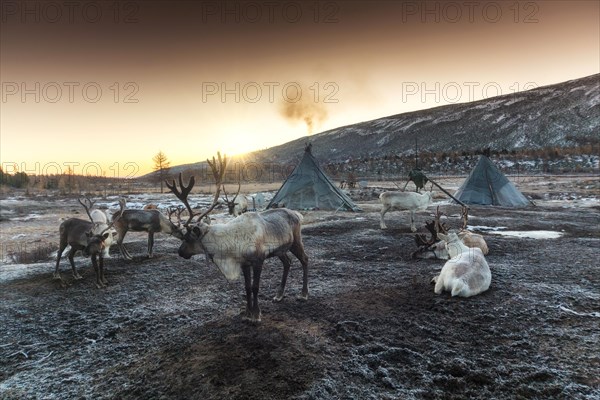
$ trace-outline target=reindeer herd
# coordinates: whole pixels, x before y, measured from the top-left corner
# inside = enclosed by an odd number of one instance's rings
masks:
[[[125,200],[119,200],[119,210],[111,215],[110,221],[101,210],[92,210],[94,203],[86,198],[79,200],[90,220],[71,218],[62,222],[59,229],[60,241],[54,277],[60,280],[59,265],[62,254],[67,245],[71,246],[68,257],[75,280],[81,278],[75,267],[73,257],[80,249],[85,257],[90,257],[96,276],[96,287],[103,288],[107,283],[104,274],[104,258],[110,258],[109,250],[114,232],[117,246],[123,258],[130,261],[132,257],[123,244],[127,231],[148,232],[148,257],[151,259],[155,233],[166,233],[182,241],[177,253],[184,259],[190,259],[193,255],[204,254],[207,261],[216,265],[227,280],[236,280],[243,274],[246,292],[246,306],[243,316],[251,321],[260,321],[261,313],[258,301],[258,295],[263,264],[267,258],[278,257],[283,265],[283,276],[273,301],[282,301],[291,262],[288,252],[292,254],[301,262],[303,273],[302,291],[299,299],[304,300],[308,299],[308,258],[304,250],[301,233],[302,217],[300,213],[284,208],[280,208],[258,212],[247,212],[248,204],[246,197],[240,194],[240,184],[234,197],[230,200],[223,186],[219,184],[211,206],[204,212],[195,211],[189,204],[188,197],[195,183],[193,175],[185,185],[180,173],[178,181],[167,182],[167,186],[183,205],[169,208],[166,217],[156,206],[145,209],[125,209]],[[432,279],[436,295],[448,290],[454,296],[470,297],[488,289],[491,281],[491,273],[485,257],[489,250],[482,236],[467,231],[468,210],[463,207],[463,227],[459,232],[449,231],[445,223],[440,222],[439,206],[434,221],[425,225],[431,233],[430,239],[418,233],[415,238],[419,249],[412,256],[416,258],[434,258],[447,260],[439,275]],[[415,232],[414,212],[424,210],[431,205],[434,193],[385,192],[379,197],[382,204],[380,226],[385,229],[384,215],[389,211],[406,210],[410,212],[411,231]],[[221,186],[229,213],[235,218],[226,223],[211,224],[208,216],[217,205]],[[219,170],[213,168],[217,182],[220,182]],[[182,215],[188,216],[184,223]]]

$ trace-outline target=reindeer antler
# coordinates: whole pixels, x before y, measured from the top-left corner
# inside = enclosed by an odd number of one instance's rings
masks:
[[[418,246],[430,246],[439,241],[438,233],[448,234],[447,233],[449,229],[445,223],[441,223],[440,220],[442,214],[438,205],[433,221],[428,221],[425,225],[426,229],[430,232],[431,236],[428,240],[426,234],[419,234],[415,235],[415,241]]]
[[[178,177],[179,182],[180,190],[178,190],[177,185],[174,179],[171,184],[167,181],[165,181],[166,185],[169,189],[185,206],[187,210],[189,215],[188,219],[184,225],[187,225],[191,222],[195,215],[187,199],[188,196],[195,183],[195,179],[193,175],[189,178],[187,186],[183,184],[182,172]]]
[[[213,155],[212,161],[207,158],[207,162],[211,168],[215,181],[216,190],[212,204],[207,211],[199,215],[198,221],[200,221],[214,209],[218,203],[221,187],[227,164],[227,155],[222,156],[218,151],[216,159]],[[188,226],[197,215],[192,210],[187,198],[191,190],[195,183],[194,175],[189,178],[187,186],[183,184],[182,172],[180,173],[178,179],[181,190],[178,190],[174,179],[171,183],[165,181],[168,188],[185,206],[189,214],[188,220],[185,222],[184,226]]]
[[[181,205],[177,207],[169,207],[167,210],[169,220],[173,221],[172,220],[172,215],[177,214],[177,226],[181,226],[182,225],[181,220],[181,213],[187,209]]]
[[[217,158],[212,157],[212,161],[208,159],[207,160],[208,165],[210,166],[215,180],[216,191],[213,200],[213,204],[216,205],[218,201],[221,188],[221,186],[228,162],[226,154],[222,157],[220,152],[217,152]]]
[[[241,187],[241,183],[242,182],[238,181],[238,188],[236,193],[231,201],[229,201],[225,187],[225,184],[222,185],[222,187],[224,195],[224,200],[228,203],[234,203],[240,192]]]
[[[120,210],[119,211],[119,215],[112,219],[111,223],[100,233],[100,237],[101,236],[110,229],[111,229],[114,224],[122,215],[124,211],[126,203],[126,199],[122,198],[120,199],[119,200],[119,206]]]
[[[468,220],[468,208],[464,206],[463,206],[461,211],[462,221],[463,223],[462,230],[467,230]]]
[[[91,222],[94,222],[91,215],[91,210],[95,202],[91,201],[87,196],[85,196],[78,198],[78,202],[83,206]],[[83,197],[83,201],[82,200]]]
[[[437,235],[438,233],[447,234],[449,229],[448,226],[444,223],[440,223],[440,219],[442,214],[439,209],[439,206],[437,206],[434,220],[434,224],[436,236],[436,240],[437,239]]]

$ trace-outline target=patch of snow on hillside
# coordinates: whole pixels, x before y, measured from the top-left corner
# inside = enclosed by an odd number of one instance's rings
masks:
[[[489,108],[491,110],[498,108],[504,104],[505,100],[496,100],[498,101],[494,101],[487,103],[487,107],[485,108]]]
[[[526,136],[524,135],[520,135],[514,144],[515,149],[516,148],[519,148],[524,147],[527,143]]]
[[[600,92],[597,92],[595,96],[592,97],[589,101],[589,105],[588,109],[589,109],[599,104],[600,104]]]
[[[595,85],[595,86],[591,88],[587,91],[585,93],[586,96],[589,96],[595,93],[598,94],[600,87],[597,85]]]
[[[464,112],[457,112],[459,113],[455,113],[443,116],[436,119],[431,123],[435,124],[440,124],[438,123],[457,121],[461,119],[464,114]]]
[[[501,167],[506,168],[508,168],[512,167],[516,164],[512,161],[508,160],[500,160],[495,163]]]
[[[508,101],[508,102],[505,103],[505,106],[508,106],[524,100],[527,99],[524,97],[519,97]]]
[[[500,122],[506,118],[507,116],[505,114],[501,114],[501,115],[497,117],[495,121],[491,122],[495,124],[496,124]]]
[[[383,138],[380,139],[376,142],[379,147],[381,147],[388,143],[389,143],[390,139],[390,134],[386,134]]]
[[[425,118],[417,118],[411,121],[407,121],[407,124],[399,128],[405,131],[410,128],[416,124],[423,122],[428,121],[432,119],[431,117],[427,117]]]

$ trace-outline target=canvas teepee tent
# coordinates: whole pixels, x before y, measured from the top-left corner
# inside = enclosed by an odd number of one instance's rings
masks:
[[[307,144],[303,158],[288,177],[266,208],[281,206],[292,209],[303,210],[307,209],[361,211],[352,201],[349,197],[333,184],[320,168],[317,161],[312,154],[311,149],[311,144]]]
[[[454,196],[461,201],[467,204],[491,205],[511,207],[521,207],[529,205],[530,201],[499,171],[489,158],[482,154],[477,164],[471,172],[469,176],[458,189]]]

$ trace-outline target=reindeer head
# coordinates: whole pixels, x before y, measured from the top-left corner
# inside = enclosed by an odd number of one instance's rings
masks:
[[[238,182],[238,189],[236,193],[232,199],[230,201],[229,199],[226,192],[225,185],[222,185],[223,193],[224,194],[223,199],[226,203],[228,208],[229,215],[235,215],[235,212],[236,200],[239,194],[241,188],[241,184],[242,183]]]
[[[93,233],[93,231],[88,231],[90,232],[86,232],[87,241],[87,245],[83,251],[86,256],[96,256],[102,253],[106,246],[105,242],[108,238],[111,232],[105,232],[97,234]]]
[[[413,258],[427,259],[448,259],[449,257],[443,241],[440,241],[440,234],[446,234],[449,228],[445,223],[441,223],[440,220],[442,214],[438,206],[436,210],[434,221],[430,221],[426,222],[426,228],[431,234],[430,238],[427,238],[425,234],[419,234],[415,235],[415,239],[416,243],[419,248],[412,255]]]
[[[187,198],[195,183],[195,178],[191,176],[187,185],[184,185],[181,172],[178,177],[179,183],[179,189],[174,179],[172,183],[166,182],[167,186],[174,195],[184,204],[189,216],[187,220],[184,224],[178,223],[187,229],[185,233],[181,228],[182,242],[177,254],[186,259],[190,259],[192,255],[201,253],[205,251],[201,241],[204,236],[210,229],[210,225],[203,221],[218,203],[222,177],[225,171],[226,161],[222,160],[219,154],[219,165],[213,158],[213,162],[209,162],[215,178],[217,190],[212,203],[208,210],[201,214],[193,212]],[[193,219],[199,215],[195,223],[192,223]],[[179,211],[179,217],[183,210]]]
[[[114,215],[111,223],[107,225],[103,222],[95,222],[91,214],[91,209],[95,203],[85,196],[83,199],[78,199],[79,203],[83,206],[90,220],[93,224],[92,229],[86,233],[87,245],[83,251],[86,256],[95,256],[101,253],[106,246],[105,242],[112,234],[110,230],[118,219],[122,216],[125,205],[125,200],[120,198],[119,202],[120,210]]]
[[[209,232],[210,226],[205,223],[201,222],[191,227],[187,227],[187,232],[183,235],[183,239],[178,251],[179,256],[186,259],[190,259],[194,255],[198,254],[205,253],[205,249],[202,243],[202,238]]]
[[[445,242],[445,246],[450,258],[454,258],[462,253],[463,243],[455,232],[449,232],[447,235],[439,233],[438,237]]]

